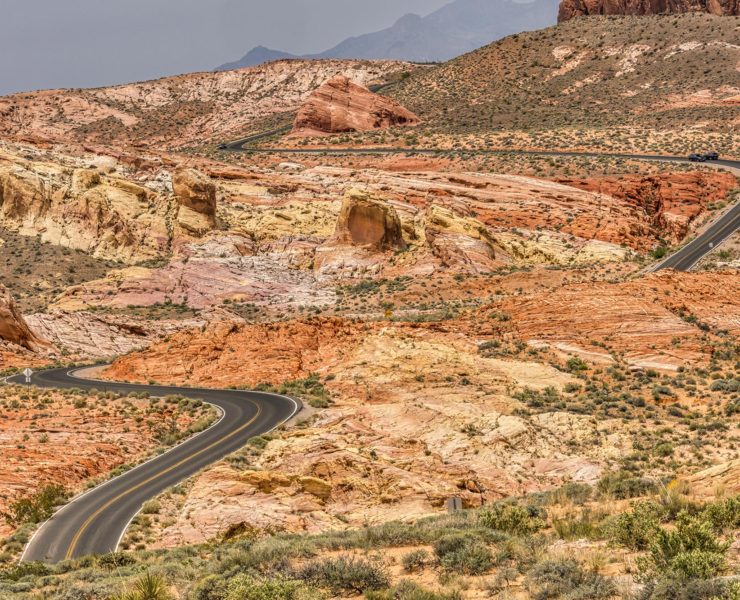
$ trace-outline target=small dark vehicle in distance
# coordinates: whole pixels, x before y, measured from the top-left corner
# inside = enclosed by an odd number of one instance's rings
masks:
[[[692,153],[688,156],[688,160],[692,162],[704,162],[707,160],[705,156],[706,155]]]
[[[228,146],[227,145],[222,143],[223,144],[219,144],[218,149],[221,150],[227,150],[228,148]]]
[[[705,159],[708,160],[719,160],[719,154],[716,152],[708,152],[704,154]]]

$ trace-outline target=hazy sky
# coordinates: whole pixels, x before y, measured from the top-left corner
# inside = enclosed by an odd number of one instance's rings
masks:
[[[384,28],[409,11],[426,15],[451,0],[0,0],[3,27],[0,37],[0,95],[43,88],[101,86],[199,70],[210,70],[222,63],[237,59],[254,46],[261,45],[296,53],[320,52],[348,37]]]

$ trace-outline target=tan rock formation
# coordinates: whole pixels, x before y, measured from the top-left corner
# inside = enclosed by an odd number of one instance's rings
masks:
[[[216,223],[216,187],[209,177],[194,169],[180,169],[173,174],[173,189],[179,203],[177,222],[187,232],[200,237],[214,228]]]
[[[31,331],[20,312],[17,308],[10,293],[0,283],[0,340],[34,351],[47,344]]]
[[[495,268],[495,255],[493,238],[484,225],[476,219],[460,217],[450,210],[433,204],[426,213],[425,234],[434,254],[439,258],[444,266],[475,273],[489,272]]]
[[[393,100],[376,94],[364,87],[351,81],[347,76],[337,75],[313,92],[301,107],[295,121],[292,136],[317,136],[347,132],[360,132],[399,126],[412,126],[421,122],[418,117]]]
[[[345,196],[337,223],[333,244],[357,246],[380,251],[405,247],[398,215],[392,206],[377,196],[358,190],[351,190]]]
[[[740,2],[736,0],[561,0],[558,19],[561,22],[580,16],[597,15],[654,15],[670,13],[704,12],[720,16],[740,16]]]
[[[81,168],[70,170],[65,163],[80,163],[68,156],[60,155],[51,160],[41,157],[28,160],[15,153],[5,154],[0,152],[0,181],[0,226],[28,236],[40,236],[41,240],[52,244],[84,251],[98,258],[109,259],[132,263],[168,254],[172,236],[168,224],[175,203],[165,195],[116,174],[104,175],[94,169]]]

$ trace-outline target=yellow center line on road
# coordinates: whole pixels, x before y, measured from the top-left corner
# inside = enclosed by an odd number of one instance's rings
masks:
[[[87,519],[76,533],[71,542],[65,557],[68,560],[72,558],[81,537],[97,517],[109,507],[123,498],[173,470],[222,443],[241,432],[255,422],[261,414],[262,410],[260,406],[252,400],[247,400],[257,408],[257,412],[255,416],[239,428],[226,436],[214,442],[208,446],[193,454],[135,486],[113,498],[97,510]]]

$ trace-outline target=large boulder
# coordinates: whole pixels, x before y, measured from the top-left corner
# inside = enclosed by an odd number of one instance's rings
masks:
[[[598,15],[654,15],[668,13],[704,12],[720,16],[735,16],[740,15],[740,0],[561,0],[558,21],[562,22],[579,16]]]
[[[391,205],[368,192],[357,190],[351,190],[345,195],[337,223],[335,235],[332,241],[334,245],[343,245],[358,246],[381,251],[405,247],[400,220],[396,211]]]
[[[347,132],[362,132],[398,126],[416,125],[421,121],[417,116],[393,100],[374,93],[366,88],[351,81],[345,75],[339,75],[332,78],[310,95],[299,111],[294,124],[292,135],[299,136],[319,136]]]
[[[33,333],[26,323],[23,317],[17,308],[12,297],[8,291],[0,283],[0,340],[26,348],[32,351],[36,351],[45,343]]]
[[[173,174],[173,189],[179,204],[177,219],[178,224],[187,232],[193,235],[201,236],[215,228],[217,203],[216,196],[216,186],[209,177],[194,169],[180,169]]]

